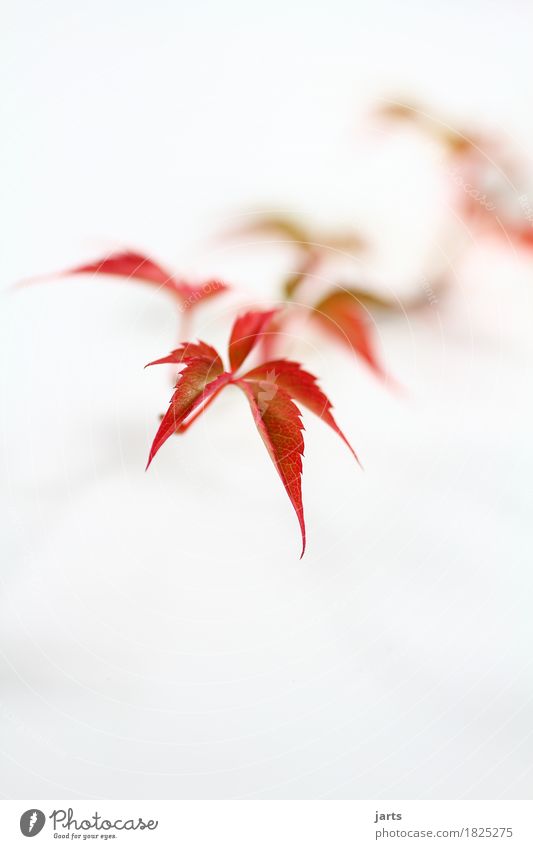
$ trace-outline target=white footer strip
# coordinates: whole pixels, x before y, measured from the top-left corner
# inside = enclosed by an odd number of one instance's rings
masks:
[[[372,846],[407,847],[414,849],[460,846],[495,847],[499,849],[533,849],[533,803],[528,801],[251,801],[35,800],[15,801],[0,801],[0,846],[12,846],[86,845],[128,847],[184,847],[188,849],[294,849],[365,849]]]

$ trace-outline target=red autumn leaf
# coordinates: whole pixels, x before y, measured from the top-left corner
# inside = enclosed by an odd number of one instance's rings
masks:
[[[187,363],[198,358],[212,363],[218,374],[223,370],[223,364],[216,350],[203,342],[200,341],[196,343],[184,343],[174,350],[167,356],[149,363],[146,367],[158,364],[172,364]]]
[[[176,277],[166,269],[148,257],[132,251],[125,251],[115,253],[96,261],[69,269],[48,276],[62,277],[80,274],[101,275],[115,276],[154,285],[158,288],[168,292],[178,299],[183,309],[188,310],[195,306],[198,302],[215,296],[226,290],[228,286],[220,281],[214,279],[205,281],[202,285],[191,284]],[[40,277],[27,281],[32,283]]]
[[[248,312],[239,317],[235,322],[231,333],[228,352],[231,369],[234,371],[241,366],[244,361],[255,345],[259,337],[264,335],[268,325],[277,311],[278,310],[274,309],[265,312],[253,311]]]
[[[357,456],[349,442],[337,424],[331,412],[332,404],[317,384],[316,379],[312,374],[304,370],[299,363],[287,360],[275,360],[263,364],[244,375],[244,380],[260,382],[264,391],[269,381],[286,391],[292,398],[317,415],[336,432],[349,448],[358,462]]]
[[[311,319],[352,353],[363,359],[376,375],[391,382],[391,378],[386,373],[379,361],[373,339],[373,328],[368,317],[368,309],[398,311],[400,307],[397,303],[383,299],[363,289],[341,289],[328,294],[312,309],[302,304],[289,304],[285,309],[276,311],[261,329],[259,342],[261,359],[269,360],[276,357],[280,340],[285,333],[285,327],[295,313],[310,314]],[[409,306],[413,309],[421,306],[417,299],[412,298]],[[420,301],[424,305],[428,303],[425,295]]]
[[[365,243],[357,233],[338,231],[315,233],[295,219],[283,216],[267,215],[249,221],[228,235],[254,234],[270,237],[277,237],[282,241],[293,245],[299,256],[297,267],[283,281],[283,297],[288,301],[292,311],[304,308],[302,303],[297,303],[297,293],[303,283],[316,276],[332,253],[346,254],[359,251],[365,247]],[[361,307],[397,312],[399,307],[394,299],[382,297],[365,289],[351,286],[349,290],[336,291],[327,295],[314,307],[313,318],[354,353],[361,357],[374,372],[382,378],[385,374],[376,354],[372,336],[372,329],[366,319]],[[267,359],[275,356],[276,338],[291,314],[288,310],[273,321],[270,326],[271,335],[262,335],[262,352]]]
[[[264,332],[261,335],[258,341],[257,357],[260,361],[264,361],[272,359],[276,356],[280,345],[283,341],[286,334],[284,329],[286,325],[290,310],[283,309],[278,310],[267,325]]]
[[[268,394],[259,382],[243,379],[235,383],[243,390],[249,401],[255,423],[271,458],[286,490],[297,516],[302,536],[302,558],[306,545],[306,534],[301,487],[302,459],[304,444],[300,411],[291,399],[289,394],[282,389],[278,389],[268,401],[264,399],[263,393]]]
[[[185,420],[199,406],[225,385],[223,364],[217,352],[210,345],[200,342],[198,343],[184,343],[165,357],[147,364],[150,365],[172,363],[181,364],[185,367],[179,374],[169,408],[162,420],[151,449],[147,465],[148,467],[158,450],[170,436],[178,430]]]
[[[212,347],[203,342],[182,344],[168,355],[149,364],[174,363],[182,366],[168,410],[162,420],[149,454],[148,466],[165,441],[174,433],[183,431],[202,413],[224,387],[231,384],[239,387],[247,397],[257,427],[296,513],[302,534],[302,557],[304,552],[306,539],[301,488],[302,459],[304,446],[300,411],[294,402],[299,402],[317,415],[334,430],[356,455],[331,414],[331,403],[316,383],[316,378],[305,370],[297,363],[285,360],[268,361],[241,376],[237,373],[245,358],[260,341],[277,310],[248,312],[236,319],[231,333],[228,351],[230,370],[225,372],[221,358]]]
[[[352,351],[358,354],[376,374],[382,378],[387,377],[380,363],[374,348],[371,329],[363,311],[352,293],[347,290],[338,290],[328,295],[316,304],[312,314],[315,321]]]
[[[93,262],[78,266],[63,272],[62,275],[79,274],[106,274],[142,280],[164,286],[171,285],[174,276],[167,270],[147,257],[132,251],[116,252],[109,256]]]

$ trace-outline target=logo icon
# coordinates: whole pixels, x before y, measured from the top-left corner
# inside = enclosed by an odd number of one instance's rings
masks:
[[[37,809],[30,809],[23,813],[20,819],[20,829],[23,835],[27,837],[32,837],[40,833],[45,824],[46,818],[44,813]]]
[[[259,381],[259,386],[260,390],[257,397],[258,401],[258,405],[262,418],[266,412],[271,401],[273,401],[277,393],[278,389],[276,382],[277,376],[275,370],[268,370],[265,380]]]

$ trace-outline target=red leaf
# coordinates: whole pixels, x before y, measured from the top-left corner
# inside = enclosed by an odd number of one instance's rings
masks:
[[[215,351],[215,358],[189,356],[180,360],[165,358],[156,362],[185,362],[184,370],[179,374],[169,408],[162,420],[152,445],[148,459],[147,468],[165,441],[183,425],[188,416],[192,414],[200,405],[204,404],[222,389],[231,379],[232,375],[224,372],[222,363]]]
[[[274,395],[266,401],[262,395],[261,382],[252,382],[242,379],[236,382],[247,396],[257,428],[283,483],[298,518],[302,537],[302,557],[305,551],[306,536],[301,489],[302,459],[304,445],[300,412],[291,399],[288,393],[278,387]]]
[[[147,468],[159,449],[172,434],[185,430],[206,408],[226,385],[233,383],[239,386],[248,399],[256,425],[287,492],[298,518],[302,536],[302,557],[305,550],[306,537],[301,488],[303,445],[301,414],[293,399],[297,400],[317,415],[335,431],[356,455],[332,416],[330,401],[317,385],[314,376],[307,372],[297,363],[285,360],[271,361],[253,369],[240,378],[235,378],[235,373],[265,330],[277,310],[249,312],[237,319],[232,330],[229,348],[231,371],[225,373],[222,361],[215,349],[203,342],[182,344],[168,355],[150,364],[172,363],[182,365],[183,369],[178,378],[168,411],[163,418],[151,448]]]
[[[142,280],[164,286],[170,285],[173,280],[173,275],[167,270],[144,255],[132,251],[116,252],[105,258],[64,271],[62,275],[81,274],[106,274]]]
[[[338,426],[331,412],[332,404],[317,384],[316,379],[313,375],[306,371],[296,362],[285,360],[278,360],[265,363],[244,375],[243,379],[249,381],[260,381],[263,389],[270,383],[283,389],[294,399],[318,416],[336,432],[348,447],[358,462],[358,457],[344,434]]]
[[[178,348],[173,350],[170,354],[163,358],[148,363],[146,367],[159,364],[187,363],[195,359],[200,359],[205,360],[212,364],[215,371],[214,377],[223,370],[223,364],[216,350],[202,341],[195,343],[182,343]]]
[[[333,335],[353,352],[354,351],[367,363],[374,372],[382,378],[386,378],[386,374],[378,360],[374,347],[370,326],[365,319],[364,315],[350,291],[336,291],[326,297],[316,305],[312,314],[314,319],[321,324],[323,328]]]
[[[257,345],[257,358],[261,361],[270,359],[276,356],[286,334],[284,328],[286,327],[290,313],[290,309],[282,309],[276,313],[267,326],[266,332],[261,335]]]
[[[232,371],[236,371],[242,364],[257,342],[259,337],[267,330],[268,325],[277,311],[276,309],[265,311],[250,311],[237,318],[233,326],[228,348],[230,364]]]
[[[228,289],[227,285],[217,280],[211,279],[200,285],[194,285],[175,277],[172,273],[146,256],[132,251],[125,251],[115,253],[96,261],[69,269],[50,276],[67,276],[81,274],[99,274],[115,276],[151,284],[163,289],[176,297],[180,302],[185,310],[191,309],[198,302],[214,296]],[[41,278],[34,278],[31,282]]]

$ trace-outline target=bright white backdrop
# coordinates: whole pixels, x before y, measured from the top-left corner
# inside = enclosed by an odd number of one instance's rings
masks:
[[[533,679],[531,665],[531,347],[533,262],[485,243],[473,244],[469,263],[458,262],[450,248],[452,229],[468,242],[466,224],[453,218],[433,150],[413,137],[393,140],[365,119],[376,97],[413,97],[458,123],[493,128],[521,152],[532,150],[530,8],[526,3],[325,2],[252,4],[234,3],[7,3],[2,36],[2,332],[1,336],[2,552],[0,607],[0,792],[4,797],[524,798],[533,790]],[[292,341],[293,350],[320,378],[366,467],[363,475],[331,433],[307,418],[304,494],[309,528],[309,551],[300,563],[296,523],[242,399],[230,391],[183,440],[167,444],[148,474],[143,471],[150,440],[169,395],[168,374],[141,368],[176,342],[177,317],[163,294],[119,283],[70,280],[12,292],[12,281],[131,244],[191,274],[221,274],[236,283],[236,295],[202,311],[196,330],[206,341],[222,342],[235,304],[266,297],[291,258],[284,250],[224,243],[212,235],[244,214],[269,208],[305,212],[313,223],[360,226],[375,247],[359,270],[400,294],[437,265],[452,268],[453,292],[415,317],[381,323],[382,356],[407,393],[395,395],[316,335]]]

